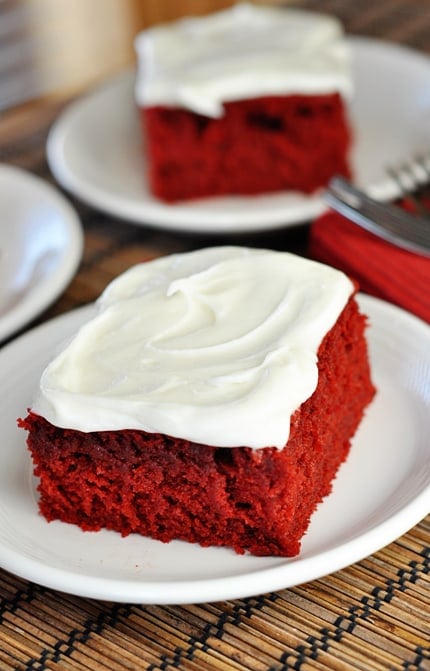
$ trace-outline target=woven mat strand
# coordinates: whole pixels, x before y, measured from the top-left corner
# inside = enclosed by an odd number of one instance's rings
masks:
[[[230,669],[240,671],[283,671],[287,669],[369,670],[405,669],[422,671],[430,669],[430,622],[428,609],[430,592],[430,519],[427,519],[400,539],[372,556],[342,571],[305,585],[254,598],[199,605],[163,607],[105,603],[58,593],[26,582],[5,572],[0,572],[0,666],[1,670],[92,669],[99,671],[124,671],[128,669],[173,669],[219,671]]]

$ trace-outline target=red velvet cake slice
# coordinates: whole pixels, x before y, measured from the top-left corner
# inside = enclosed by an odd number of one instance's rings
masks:
[[[257,194],[285,190],[296,190],[309,193],[325,185],[334,174],[350,175],[349,152],[351,137],[346,101],[352,89],[348,49],[338,20],[326,15],[289,8],[261,7],[244,3],[208,16],[184,19],[145,30],[135,40],[138,64],[135,93],[141,119],[149,184],[153,194],[163,200],[170,201],[227,194]]]
[[[365,335],[366,318],[359,311],[352,282],[336,269],[286,253],[224,246],[168,257],[133,267],[113,282],[100,297],[97,315],[80,330],[43,373],[38,397],[21,426],[28,431],[28,444],[39,480],[40,510],[47,520],[56,519],[79,525],[83,530],[112,529],[124,535],[135,532],[166,542],[175,539],[215,546],[225,546],[259,555],[295,556],[316,507],[329,492],[338,469],[348,454],[352,438],[375,391],[370,376]]]

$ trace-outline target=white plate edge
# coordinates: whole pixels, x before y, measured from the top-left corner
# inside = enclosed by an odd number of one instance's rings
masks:
[[[72,279],[81,261],[84,247],[84,234],[80,219],[76,211],[68,200],[56,187],[37,175],[12,165],[0,163],[0,179],[2,173],[8,173],[20,180],[30,181],[44,191],[62,214],[62,221],[69,240],[69,245],[61,266],[51,275],[35,287],[11,309],[0,317],[0,343],[14,334],[44,311],[61,295]]]
[[[254,212],[252,207],[239,226],[232,224],[230,213],[217,213],[218,220],[206,222],[203,230],[201,222],[205,215],[203,199],[201,211],[197,200],[194,207],[186,205],[175,207],[175,222],[166,220],[166,216],[173,207],[152,198],[145,204],[146,212],[143,218],[140,205],[124,207],[115,197],[104,191],[85,183],[69,169],[64,157],[63,146],[69,118],[73,116],[79,106],[110,87],[114,82],[131,75],[128,70],[94,88],[81,98],[72,102],[51,128],[47,143],[47,158],[52,172],[63,188],[78,196],[82,201],[104,212],[140,225],[182,232],[215,233],[248,233],[274,230],[302,224],[315,218],[328,209],[317,195],[308,197],[306,213],[302,213],[303,205],[293,204],[289,213],[281,215],[277,208],[267,210],[263,227],[260,212]],[[375,49],[384,49],[396,55],[400,54],[419,59],[424,63],[430,60],[428,56],[407,46],[376,38],[353,35],[347,35],[348,42],[359,49],[365,46],[370,46]],[[368,190],[370,194],[384,200],[400,195],[392,179],[388,178],[376,184],[369,185]],[[235,211],[234,216],[239,217]]]
[[[9,552],[9,561],[2,562],[3,568],[21,576],[48,587],[80,596],[144,604],[185,604],[239,598],[290,587],[323,577],[327,572],[332,573],[360,560],[394,541],[422,520],[429,512],[430,481],[417,495],[392,516],[346,542],[340,545],[341,553],[338,546],[307,558],[288,559],[281,565],[244,574],[218,578],[181,581],[152,581],[142,582],[97,578],[45,566],[32,560],[23,559],[19,553]],[[359,303],[372,319],[372,307],[405,322],[421,330],[425,337],[429,337],[429,326],[418,318],[404,310],[377,298],[359,294]],[[73,323],[79,313],[84,317],[94,309],[92,304],[73,310],[36,327],[3,348],[0,358],[19,341],[24,341],[29,338],[34,330],[42,331],[61,320],[62,324]],[[284,579],[285,567],[300,562],[300,581]],[[249,581],[251,573],[258,583],[258,589],[249,592]],[[366,548],[364,552],[361,548],[362,540],[366,539]],[[76,590],[75,583],[77,575],[80,587]],[[109,597],[105,596],[108,585]]]

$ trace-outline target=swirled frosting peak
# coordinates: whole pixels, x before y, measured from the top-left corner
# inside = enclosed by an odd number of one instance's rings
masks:
[[[263,6],[241,3],[228,9],[200,17],[191,17],[155,26],[141,32],[135,40],[138,65],[135,90],[136,100],[139,106],[165,105],[182,107],[209,117],[222,117],[224,102],[270,95],[307,94],[324,94],[338,92],[349,98],[352,88],[349,52],[344,38],[342,26],[338,20],[327,15],[297,9]]]
[[[218,247],[165,257],[134,266],[111,283],[98,300],[97,313],[74,337],[42,374],[39,396],[32,409],[57,426],[85,431],[135,429],[166,434],[204,444],[227,447],[246,445],[253,448],[268,446],[284,447],[288,439],[291,415],[315,390],[317,383],[317,352],[323,338],[335,323],[353,290],[352,282],[343,274],[329,267],[288,253],[237,247]]]

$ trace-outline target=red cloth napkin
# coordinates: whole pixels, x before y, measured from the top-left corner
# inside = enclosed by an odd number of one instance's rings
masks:
[[[336,267],[358,281],[362,291],[395,304],[413,313],[430,324],[430,258],[401,249],[367,232],[337,213],[329,211],[317,219],[311,226],[309,244],[309,255],[315,259]]]

